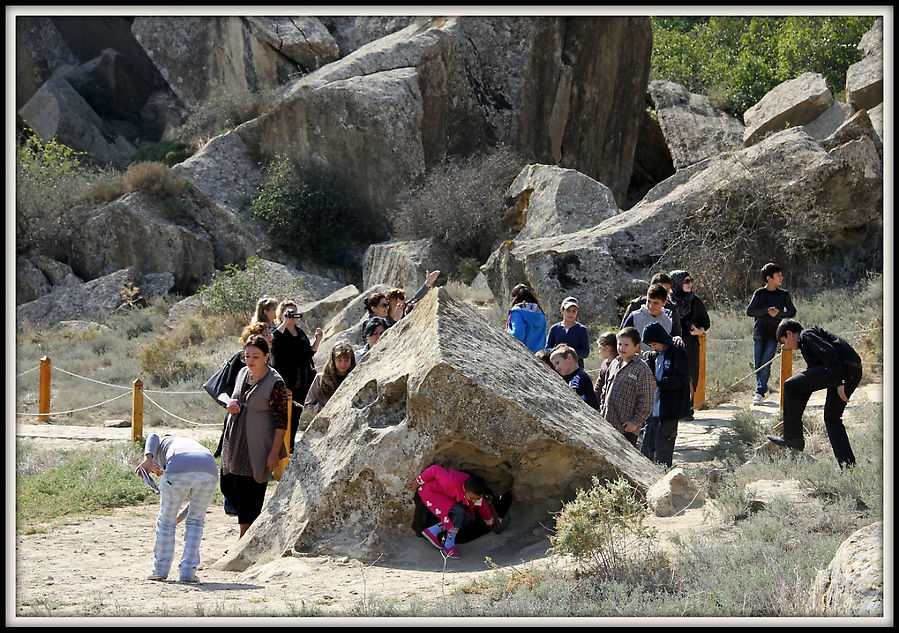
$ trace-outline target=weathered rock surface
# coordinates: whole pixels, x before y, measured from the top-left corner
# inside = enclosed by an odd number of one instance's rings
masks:
[[[639,204],[593,227],[561,236],[523,240],[509,240],[502,244],[482,267],[495,297],[501,302],[508,300],[510,289],[520,282],[530,283],[544,306],[557,306],[566,295],[578,296],[582,307],[582,321],[616,322],[619,306],[636,296],[633,278],[646,278],[651,265],[666,251],[672,228],[686,215],[706,205],[723,205],[730,196],[749,201],[776,186],[778,198],[801,222],[804,238],[826,250],[842,243],[848,229],[882,221],[882,163],[873,143],[866,135],[841,144],[828,151],[799,127],[768,136],[757,145],[686,167],[651,190]]]
[[[744,114],[745,129],[743,139],[747,147],[757,143],[768,134],[782,130],[788,126],[792,127],[801,126],[813,121],[829,108],[833,102],[833,97],[824,76],[818,73],[807,72],[794,79],[781,83],[769,92],[757,103],[748,109]]]
[[[34,300],[52,291],[54,287],[74,286],[83,283],[73,272],[71,268],[67,265],[40,254],[33,254],[27,257],[16,255],[16,305]]]
[[[288,84],[277,104],[265,115],[236,128],[249,147],[258,147],[265,160],[284,152],[301,162],[326,165],[349,180],[348,185],[374,208],[389,208],[396,192],[448,155],[467,154],[494,140],[510,144],[542,162],[576,168],[623,196],[630,176],[639,117],[648,66],[650,37],[648,21],[642,18],[606,18],[460,17],[417,19],[407,27],[365,45],[345,57]]]
[[[407,299],[411,299],[424,282],[428,272],[435,270],[449,271],[454,264],[454,256],[451,250],[444,244],[432,239],[420,240],[394,240],[370,245],[365,253],[363,261],[363,287],[385,284],[394,287],[398,287],[405,290]]]
[[[398,540],[416,538],[408,529],[413,505],[405,486],[432,462],[481,474],[496,491],[511,488],[519,506],[554,512],[580,488],[589,487],[592,475],[602,479],[623,476],[642,492],[661,474],[657,466],[649,462],[521,344],[497,328],[488,325],[475,311],[438,289],[428,295],[411,314],[387,331],[366,359],[353,370],[304,434],[298,437],[295,451],[276,492],[239,544],[214,565],[223,569],[245,569],[254,563],[296,551],[340,554],[356,558],[389,553]]]
[[[809,594],[809,614],[821,617],[883,617],[884,572],[883,521],[859,529],[842,543],[827,568],[818,572]]]
[[[17,306],[16,311],[17,330],[28,326],[39,328],[49,327],[68,320],[94,320],[101,316],[109,316],[125,302],[122,296],[122,290],[128,285],[134,284],[140,287],[154,288],[155,295],[164,294],[169,290],[162,291],[160,284],[164,279],[160,276],[144,277],[135,268],[126,268],[84,283],[72,286],[57,286],[50,293],[30,302]]]
[[[250,16],[245,18],[252,34],[258,39],[296,63],[301,69],[307,71],[316,69],[338,58],[339,50],[336,41],[321,22],[316,17],[306,16],[272,17]]]
[[[276,29],[286,25],[269,21],[263,29],[264,18],[260,18],[251,26],[247,18],[236,16],[141,16],[134,19],[132,32],[172,89],[184,103],[197,107],[208,97],[219,90],[235,93],[253,92],[281,85],[302,69],[298,63],[269,43]],[[299,28],[290,35],[300,38]],[[314,57],[313,46],[308,52]]]
[[[835,132],[853,113],[853,107],[847,103],[835,102],[813,121],[803,126],[806,132],[811,136],[817,139],[825,139]]]
[[[372,294],[378,292],[385,293],[394,286],[387,284],[377,284],[370,287],[350,300],[339,312],[326,321],[324,327],[317,323],[315,327],[323,327],[323,339],[314,357],[315,367],[323,367],[328,358],[331,348],[341,341],[345,341],[358,348],[365,344],[362,334],[362,327],[368,316],[364,303],[365,299]]]
[[[522,228],[515,240],[562,235],[596,225],[619,212],[613,193],[608,187],[575,170],[548,165],[531,164],[525,167],[511,184],[506,194],[514,203],[519,224]]]
[[[327,16],[318,18],[334,38],[339,48],[339,56],[345,56],[368,43],[381,38],[406,27],[416,18],[412,16],[385,16],[373,15],[371,16]]]
[[[90,153],[96,162],[102,164],[110,163],[121,169],[125,169],[136,150],[134,146],[99,117],[84,98],[79,94],[65,78],[58,76],[46,81],[18,112],[25,123],[45,140],[56,139],[65,145]]]
[[[647,505],[657,516],[670,517],[689,507],[702,504],[704,497],[695,484],[686,474],[682,468],[675,468],[650,486],[646,494]]]
[[[313,334],[316,328],[323,328],[332,319],[346,307],[348,303],[357,297],[359,292],[355,285],[347,285],[332,292],[326,296],[312,301],[298,302],[298,309],[303,315],[298,321],[301,328],[309,335]]]
[[[670,81],[655,80],[649,83],[649,93],[658,117],[658,122],[667,144],[675,169],[680,169],[709,157],[743,147],[744,126],[740,121],[714,107],[707,96],[690,93],[685,87]]]
[[[628,209],[641,200],[650,189],[675,173],[673,161],[668,145],[652,106],[651,99],[647,93],[647,103],[642,115],[635,152],[633,169],[627,197],[621,208]]]
[[[141,191],[124,196],[98,209],[84,209],[77,211],[82,217],[57,247],[79,277],[92,279],[131,265],[144,272],[171,272],[175,278],[175,291],[183,295],[193,294],[201,284],[207,283],[216,269],[220,270],[232,263],[243,263],[247,257],[263,249],[257,233],[251,231],[247,224],[228,210],[213,203],[206,197],[189,192],[177,197],[161,198]]]
[[[15,106],[17,110],[24,106],[46,80],[50,78],[54,70],[61,66],[73,66],[79,64],[79,59],[69,48],[51,18],[42,16],[17,16],[15,23],[15,43],[16,47],[15,64],[15,83],[16,95]]]
[[[875,131],[882,144],[883,138],[883,104],[881,103],[867,111]]]
[[[847,101],[856,109],[869,109],[883,102],[883,66],[884,62],[883,43],[883,18],[879,17],[875,22],[871,29],[863,36],[857,48],[863,55],[862,59],[849,67],[846,76],[846,91]]]

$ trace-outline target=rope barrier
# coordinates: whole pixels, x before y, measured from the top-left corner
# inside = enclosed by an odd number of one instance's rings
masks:
[[[96,380],[75,374],[71,372],[65,370],[55,365],[53,368],[54,371],[60,371],[71,376],[106,386],[118,389],[122,389],[127,391],[131,391],[133,387],[124,387]]]
[[[35,370],[39,369],[39,366],[36,366],[19,374],[15,377],[18,378]]]
[[[699,403],[693,406],[697,409],[709,401],[722,394],[727,393],[737,385],[749,378],[755,375],[759,371],[773,363],[776,360],[782,356],[783,352],[780,352],[774,356],[771,360],[760,366],[752,372],[737,381],[728,387],[709,396]]]
[[[66,411],[43,413],[32,413],[16,412],[16,416],[26,416],[30,417],[47,416],[53,416],[66,414],[81,411],[92,408],[101,406],[118,399],[129,395],[128,393],[124,393],[103,402],[85,407]]]
[[[151,398],[145,395],[146,399],[148,400],[158,408],[167,414],[174,418],[193,425],[201,427],[216,427],[221,425],[219,424],[203,424],[194,422],[181,417],[174,414],[167,410],[157,403]]]

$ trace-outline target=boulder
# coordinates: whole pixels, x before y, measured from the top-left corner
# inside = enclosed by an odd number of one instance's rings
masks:
[[[257,232],[243,220],[227,209],[217,205],[188,186],[184,194],[160,196],[142,191],[127,194],[97,209],[80,209],[70,231],[61,240],[57,248],[64,253],[73,269],[81,278],[92,279],[127,266],[134,266],[145,272],[170,272],[174,275],[176,292],[183,295],[193,294],[200,285],[208,282],[215,270],[220,270],[233,263],[242,263],[250,256],[262,250],[263,243]]]
[[[125,170],[137,149],[103,120],[65,78],[57,76],[47,80],[17,113],[27,125],[45,140],[54,139],[76,150],[88,152],[95,163],[102,164],[110,163],[120,169]]]
[[[30,257],[35,266],[40,269],[52,286],[72,286],[81,284],[82,280],[76,276],[68,265],[41,254],[37,254]]]
[[[17,15],[15,21],[15,106],[17,110],[23,107],[31,98],[45,81],[51,77],[55,69],[61,66],[73,66],[79,64],[79,59],[68,47],[52,18],[43,16],[31,16]]]
[[[541,162],[574,168],[607,185],[617,197],[623,197],[629,181],[646,76],[651,36],[647,18],[457,17],[418,18],[407,27],[370,42],[350,54],[286,85],[280,98],[265,115],[239,126],[236,131],[267,160],[284,152],[300,163],[326,166],[341,176],[362,200],[377,209],[391,209],[396,193],[450,155],[467,155],[498,140]]]
[[[174,329],[191,317],[200,315],[205,305],[203,295],[198,293],[189,296],[176,302],[169,308],[164,325],[169,329]]]
[[[411,299],[424,282],[428,272],[435,270],[449,271],[454,263],[454,256],[450,249],[442,243],[432,239],[420,240],[394,240],[370,245],[364,254],[363,269],[363,288],[375,285],[386,285],[398,287],[405,290],[407,298]]]
[[[50,293],[30,302],[17,306],[16,311],[17,331],[26,327],[41,328],[50,327],[67,320],[94,320],[112,315],[121,306],[125,303],[122,296],[123,289],[136,285],[140,287],[151,284],[154,280],[145,281],[144,277],[132,266],[75,286],[56,287]]]
[[[268,23],[269,29],[262,29],[259,21],[252,27],[247,19],[239,16],[138,16],[131,25],[132,33],[177,96],[186,104],[195,108],[201,105],[205,99],[220,91],[230,94],[254,92],[279,86],[301,70],[300,65],[268,42],[275,27],[273,22]]]
[[[712,156],[742,148],[744,127],[740,121],[714,107],[708,96],[690,93],[684,86],[669,81],[655,80],[649,83],[649,94],[658,118],[658,123],[671,155],[675,169],[680,169]]]
[[[634,289],[634,278],[645,278],[669,247],[673,227],[694,211],[720,208],[723,214],[730,199],[752,201],[769,188],[792,217],[803,218],[791,226],[798,239],[820,246],[822,254],[841,244],[847,230],[882,222],[882,163],[873,142],[865,135],[827,150],[799,127],[770,135],[757,145],[686,167],[652,189],[639,204],[592,227],[570,234],[524,240],[508,240],[495,250],[482,268],[495,297],[502,303],[508,299],[511,288],[522,281],[531,284],[544,307],[558,305],[565,296],[574,295],[580,300],[582,322],[619,323],[618,309],[643,289]],[[769,211],[753,205],[759,215]]]
[[[767,93],[763,98],[744,113],[744,122],[746,126],[743,137],[744,143],[747,147],[757,143],[768,134],[783,130],[788,127],[802,126],[815,120],[833,104],[833,97],[824,76],[819,73],[807,72],[794,79],[783,82]]]
[[[372,15],[368,16],[327,16],[318,18],[335,40],[339,48],[339,56],[342,57],[347,55],[368,43],[381,38],[406,27],[416,19],[414,16],[389,16]]]
[[[369,317],[364,305],[365,299],[372,294],[378,292],[385,293],[394,286],[386,284],[375,284],[349,301],[339,312],[328,320],[323,327],[319,323],[315,326],[323,328],[323,339],[314,357],[314,363],[316,367],[323,367],[328,358],[331,348],[339,342],[345,341],[357,348],[364,346],[362,330],[365,321]]]
[[[813,121],[803,126],[806,132],[811,136],[817,139],[825,139],[834,133],[853,113],[853,109],[851,105],[839,102],[834,102],[831,106]]]
[[[650,189],[675,173],[673,160],[664,135],[661,129],[656,112],[651,106],[651,102],[647,95],[647,105],[643,112],[634,159],[634,165],[629,186],[627,198],[622,206],[623,209],[628,209],[641,200]]]
[[[859,110],[848,118],[826,138],[822,140],[822,145],[828,151],[846,143],[852,142],[863,137],[870,139],[882,159],[883,153],[883,147],[881,137],[877,132],[867,110]]]
[[[173,175],[184,178],[190,182],[200,191],[211,198],[218,204],[232,211],[243,211],[249,209],[251,201],[265,180],[255,161],[251,159],[247,152],[247,148],[240,136],[232,132],[228,132],[210,139],[198,152],[172,168]],[[264,239],[260,233],[259,240]]]
[[[309,16],[268,17],[255,16],[247,16],[245,19],[252,34],[261,42],[265,43],[294,62],[304,71],[313,70],[338,58],[339,50],[335,39],[317,18]]]
[[[883,67],[884,63],[883,46],[883,17],[878,17],[871,29],[862,38],[857,48],[863,55],[862,59],[849,67],[846,76],[846,93],[847,101],[856,109],[869,109],[883,102]]]
[[[506,197],[511,199],[516,209],[515,214],[521,230],[515,239],[525,239],[554,236],[570,233],[596,225],[619,212],[613,193],[608,187],[575,170],[548,165],[533,164],[524,167],[509,187]]]
[[[513,490],[517,517],[536,518],[528,529],[535,528],[581,488],[589,488],[593,475],[603,479],[624,477],[641,493],[661,475],[659,468],[645,458],[514,338],[488,323],[472,309],[439,288],[429,293],[412,313],[387,331],[369,355],[351,372],[306,431],[297,437],[296,449],[274,494],[244,537],[214,567],[238,570],[294,552],[365,557],[390,556],[415,536],[408,529],[414,507],[406,485],[433,462],[482,475],[493,490]]]
[[[881,103],[867,111],[873,127],[882,145],[883,139],[883,103]]]
[[[646,498],[648,506],[657,516],[666,517],[672,516],[687,508],[699,505],[704,501],[704,497],[695,484],[686,474],[682,468],[674,468],[663,477],[651,485],[647,491]]]
[[[348,303],[358,296],[359,292],[355,285],[346,285],[324,297],[313,301],[298,302],[298,309],[302,315],[298,322],[300,327],[308,334],[313,334],[316,328],[323,328],[334,316],[345,308]]]
[[[883,522],[878,521],[856,531],[841,544],[828,567],[818,572],[809,593],[809,614],[818,617],[884,617],[884,567]]]
[[[50,292],[52,287],[50,282],[41,270],[27,258],[17,254],[15,265],[16,284],[15,289],[16,305],[26,303],[34,300]]]

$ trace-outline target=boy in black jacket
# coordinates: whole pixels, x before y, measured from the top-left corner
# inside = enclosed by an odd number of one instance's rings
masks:
[[[688,358],[684,348],[676,344],[662,325],[658,323],[651,323],[645,326],[641,339],[652,347],[653,351],[645,353],[644,357],[656,379],[656,388],[652,413],[644,425],[641,453],[653,461],[672,467],[673,453],[679,420],[690,415],[690,375]]]
[[[767,285],[755,291],[746,310],[747,315],[755,318],[753,330],[754,366],[756,371],[757,387],[752,404],[762,404],[767,391],[770,374],[770,361],[774,358],[777,346],[776,331],[782,319],[795,317],[796,311],[789,293],[781,288],[783,281],[782,269],[774,263],[768,263],[760,269]]]
[[[807,365],[806,370],[789,378],[784,384],[783,437],[769,435],[768,439],[781,446],[785,446],[802,451],[804,447],[802,416],[811,394],[819,389],[827,389],[824,411],[824,422],[833,451],[841,469],[856,463],[843,422],[842,415],[851,395],[859,384],[862,376],[862,366],[860,357],[844,339],[822,328],[816,327],[804,329],[798,321],[787,319],[779,324],[776,335],[786,350],[800,350]]]

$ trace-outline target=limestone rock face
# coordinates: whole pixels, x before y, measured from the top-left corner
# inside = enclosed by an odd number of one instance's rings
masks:
[[[272,17],[249,16],[245,18],[253,35],[293,61],[303,70],[313,70],[338,58],[339,51],[337,43],[322,23],[316,17],[306,16]]]
[[[223,89],[233,92],[256,91],[281,85],[292,75],[300,71],[300,65],[288,55],[269,43],[277,38],[278,29],[289,26],[279,20],[259,18],[251,25],[246,18],[235,16],[141,16],[135,18],[131,28],[133,34],[176,95],[186,104],[197,106],[216,90]],[[301,36],[298,27],[290,32],[292,41]],[[299,55],[293,44],[288,47],[292,55]]]
[[[449,248],[433,239],[420,240],[394,240],[370,245],[365,253],[363,263],[363,286],[367,287],[379,284],[384,284],[405,289],[407,299],[411,299],[424,282],[428,272],[435,270],[448,271],[454,263],[453,254]]]
[[[693,482],[681,468],[675,468],[650,486],[646,494],[646,499],[649,507],[656,515],[664,517],[672,516],[686,508],[700,504],[704,501],[704,497]]]
[[[826,138],[835,132],[853,113],[853,109],[851,105],[844,103],[834,102],[831,106],[813,121],[803,126],[806,132],[811,136],[818,139],[822,139]]]
[[[645,83],[651,37],[648,20],[641,18],[458,17],[416,18],[409,26],[361,46],[350,54],[290,83],[267,114],[236,128],[250,147],[258,148],[264,160],[285,152],[300,162],[329,166],[348,180],[348,185],[374,208],[390,208],[396,192],[450,155],[467,155],[493,141],[505,142],[541,162],[574,168],[607,185],[619,197],[625,194],[630,175]]]
[[[128,266],[134,266],[145,272],[171,272],[175,279],[175,291],[185,295],[192,294],[202,284],[208,282],[214,271],[232,263],[241,263],[260,249],[257,240],[233,214],[202,199],[189,194],[163,200],[144,192],[139,191],[124,196],[96,210],[81,210],[83,216],[66,238],[68,242],[60,245],[74,271],[82,278],[93,279]]]
[[[64,77],[54,77],[43,84],[34,95],[18,112],[27,125],[45,140],[55,139],[66,145],[91,154],[95,162],[102,164],[110,163],[124,170],[137,149],[102,120],[86,101]]]
[[[17,255],[15,264],[16,278],[15,294],[16,298],[16,305],[26,303],[34,300],[50,292],[51,288],[51,284],[42,271],[33,263],[28,258]]]
[[[306,334],[313,334],[316,328],[323,328],[337,314],[343,310],[349,302],[358,296],[359,292],[355,285],[346,285],[332,292],[324,297],[309,301],[298,302],[298,309],[303,316],[297,321]]]
[[[370,16],[330,16],[318,18],[335,40],[339,48],[339,55],[343,57],[370,42],[407,27],[415,18],[411,16],[385,16],[374,15]]]
[[[18,16],[15,21],[16,67],[16,96],[15,105],[17,110],[25,105],[43,83],[52,76],[53,71],[60,66],[73,66],[79,63],[77,56],[71,51],[51,18],[40,16]]]
[[[884,572],[883,553],[883,521],[871,524],[856,531],[840,545],[833,559],[826,569],[819,571],[810,590],[809,609],[811,615],[822,617],[883,617],[883,576]]]
[[[548,165],[526,165],[507,190],[506,196],[514,201],[519,222],[525,224],[515,239],[524,239],[554,236],[570,233],[595,225],[619,212],[613,193],[608,187],[575,170]]]
[[[171,289],[172,277],[168,276],[169,288],[164,288],[165,277],[159,275],[143,276],[134,268],[129,267],[81,284],[55,287],[51,292],[33,301],[17,306],[16,311],[17,329],[21,329],[27,325],[37,328],[49,327],[67,320],[92,320],[102,316],[110,316],[123,304],[122,291],[126,284],[135,284],[140,287],[151,289],[155,296],[162,296]]]
[[[639,204],[594,226],[574,233],[557,236],[504,242],[481,267],[495,296],[500,303],[508,299],[511,288],[522,281],[531,284],[544,307],[558,305],[566,295],[579,297],[583,321],[617,322],[618,307],[646,288],[634,288],[634,279],[643,277],[667,246],[672,227],[686,215],[706,205],[722,205],[730,197],[751,200],[765,189],[777,185],[777,194],[801,221],[805,237],[825,249],[840,244],[846,230],[882,221],[882,193],[883,165],[874,143],[865,134],[828,149],[798,127],[769,136],[757,145],[684,168],[652,189]]]
[[[386,284],[375,284],[345,303],[343,309],[326,321],[324,326],[316,325],[323,328],[323,339],[314,357],[314,365],[319,368],[323,367],[328,358],[330,351],[338,342],[345,341],[358,348],[364,344],[362,327],[368,316],[364,303],[365,299],[373,293],[385,293],[394,286]]]
[[[690,93],[685,87],[670,81],[655,80],[649,83],[649,92],[658,117],[658,122],[668,146],[675,169],[680,169],[712,156],[743,147],[744,126],[740,121],[714,107],[707,96]]]
[[[494,490],[512,489],[517,504],[538,510],[557,510],[562,500],[573,498],[577,488],[589,487],[593,475],[602,479],[623,476],[642,492],[661,474],[657,466],[647,460],[514,338],[483,320],[474,310],[438,289],[429,293],[412,313],[387,331],[366,358],[350,373],[305,433],[297,437],[296,449],[275,494],[235,549],[215,564],[220,569],[244,569],[255,562],[295,551],[332,553],[361,558],[389,552],[401,538],[414,539],[408,528],[413,505],[406,485],[432,462],[482,475]]]
[[[768,134],[782,130],[788,125],[792,127],[804,125],[813,121],[832,105],[833,98],[823,74],[807,72],[794,79],[781,83],[764,96],[760,101],[748,109],[744,114],[745,129],[743,139],[747,147],[756,143]]]
[[[849,67],[846,77],[846,89],[847,101],[856,109],[870,109],[883,102],[883,18],[879,17],[875,22],[871,29],[863,36],[857,48],[863,55],[862,59]]]

